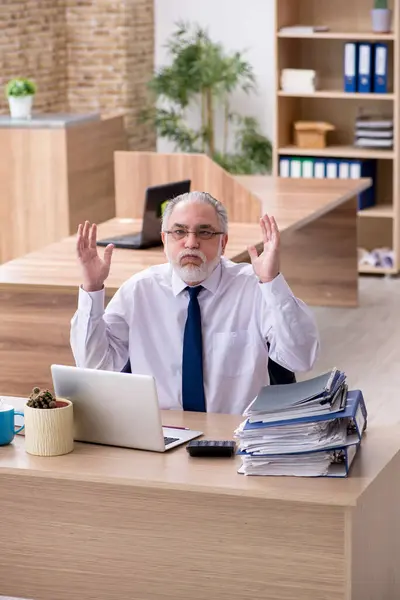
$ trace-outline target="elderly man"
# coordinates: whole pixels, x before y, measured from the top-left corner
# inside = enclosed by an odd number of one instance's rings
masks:
[[[88,222],[78,228],[77,252],[82,271],[83,284],[79,290],[78,308],[71,322],[71,344],[77,366],[99,369],[121,371],[129,358],[133,373],[155,376],[161,408],[240,414],[268,381],[268,355],[279,364],[293,371],[310,370],[316,358],[319,346],[318,334],[313,317],[307,306],[294,296],[279,269],[280,235],[274,218],[265,215],[260,221],[264,247],[259,257],[254,246],[248,248],[251,264],[236,264],[223,257],[228,238],[228,221],[225,206],[205,192],[192,192],[176,197],[168,203],[163,215],[161,235],[168,263],[151,267],[135,275],[124,283],[104,310],[104,284],[109,274],[113,249],[112,244],[106,247],[103,260],[98,253],[96,244],[97,228]]]

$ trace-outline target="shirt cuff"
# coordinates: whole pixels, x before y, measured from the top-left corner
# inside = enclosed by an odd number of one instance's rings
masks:
[[[78,306],[78,310],[84,312],[93,316],[102,316],[104,312],[105,293],[105,289],[93,292],[87,292],[80,285],[79,289]]]
[[[284,304],[289,300],[293,298],[293,294],[288,284],[280,272],[273,280],[269,282],[264,283],[260,283],[260,288],[263,296],[266,302],[270,305],[280,306]]]

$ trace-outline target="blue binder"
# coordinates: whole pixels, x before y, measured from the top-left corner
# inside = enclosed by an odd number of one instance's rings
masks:
[[[314,164],[314,178],[318,179],[322,179],[326,178],[326,159],[320,158],[316,158]]]
[[[282,177],[286,178],[290,177],[290,157],[281,157],[279,161],[279,176]]]
[[[387,93],[387,78],[388,62],[388,47],[386,43],[376,43],[374,51],[374,84],[373,91],[376,93]]]
[[[357,77],[358,53],[357,44],[354,42],[347,42],[344,47],[344,92],[357,92]]]
[[[310,157],[307,157],[303,159],[302,164],[302,177],[305,178],[313,178],[314,176],[314,159]]]
[[[338,159],[332,158],[328,158],[326,161],[326,178],[330,179],[334,179],[338,178]]]
[[[340,159],[339,161],[338,168],[338,178],[341,179],[349,179],[350,177],[350,165],[349,160]]]
[[[292,158],[291,156],[290,171],[290,177],[293,178],[301,178],[302,176],[302,159],[299,157],[293,156]]]
[[[309,451],[284,454],[270,454],[266,455],[258,454],[256,456],[261,459],[265,456],[269,458],[278,457],[284,460],[294,456],[314,455],[318,453],[323,453],[328,455],[331,462],[328,468],[326,475],[307,475],[310,477],[331,477],[342,478],[347,477],[356,454],[360,446],[361,442],[360,442],[346,446],[342,446],[330,449],[321,449]],[[241,450],[236,455],[243,456],[252,456],[252,454]],[[242,474],[242,472],[240,468],[237,473]]]
[[[367,178],[372,178],[372,185],[358,195],[358,211],[375,205],[375,191],[376,169],[376,159],[370,159],[366,160],[350,160],[350,179]]]
[[[371,43],[367,42],[360,42],[358,48],[358,80],[357,91],[361,93],[368,93],[372,92],[372,84],[373,62],[373,48]]]

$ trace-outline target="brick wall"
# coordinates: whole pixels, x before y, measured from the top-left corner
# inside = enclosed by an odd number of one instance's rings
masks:
[[[35,99],[35,108],[42,112],[56,112],[65,109],[67,98],[67,54],[64,0],[0,0],[0,109],[2,113],[8,112],[8,104],[4,94],[4,86],[9,79],[20,76],[31,78],[38,84],[38,93]]]
[[[97,110],[110,111],[121,108],[126,114],[126,124],[131,146],[138,149],[155,149],[156,138],[153,129],[137,123],[140,108],[143,108],[147,82],[153,71],[154,49],[154,23],[153,0],[67,0],[67,24],[69,53],[68,72],[69,85],[68,89],[69,105],[73,111]]]
[[[154,46],[154,23],[153,0],[35,0],[0,0],[0,83],[2,87],[10,77],[23,76],[31,78],[39,85],[34,107],[41,112],[55,112],[59,111],[84,112],[100,111],[103,115],[121,109],[126,115],[126,126],[131,148],[153,150],[156,146],[156,136],[153,129],[137,122],[140,109],[144,106],[147,82],[153,72]],[[0,113],[9,111],[4,94],[0,94]]]

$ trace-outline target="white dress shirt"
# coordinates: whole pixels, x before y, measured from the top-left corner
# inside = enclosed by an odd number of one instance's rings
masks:
[[[198,296],[202,322],[204,388],[208,412],[240,414],[268,382],[268,341],[272,359],[293,371],[307,371],[313,366],[319,347],[318,333],[313,316],[307,306],[293,295],[283,276],[279,274],[272,282],[260,284],[250,264],[238,264],[222,258],[220,264],[202,284],[204,288]],[[89,293],[80,288],[78,308],[71,322],[71,345],[77,366],[91,368],[120,371],[130,358],[132,373],[153,375],[156,381],[160,407],[164,409],[182,409],[182,362],[183,340],[189,297],[187,287],[168,263],[152,267],[135,275],[123,284],[104,310],[104,290]]]

